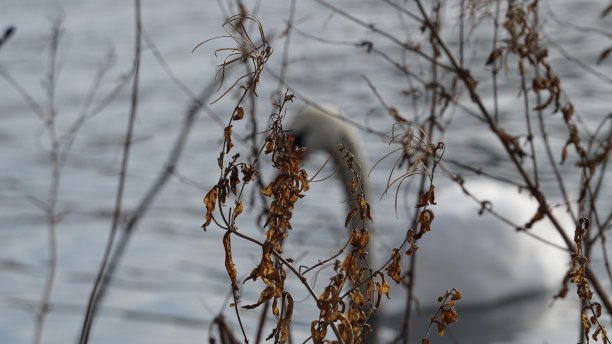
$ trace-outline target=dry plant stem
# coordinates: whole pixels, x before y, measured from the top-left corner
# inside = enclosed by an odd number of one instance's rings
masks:
[[[37,344],[41,343],[42,339],[46,314],[49,312],[49,303],[54,285],[57,266],[57,235],[56,230],[58,221],[57,204],[59,192],[61,168],[60,153],[60,144],[57,132],[56,123],[57,114],[55,104],[56,67],[58,47],[62,31],[60,21],[57,20],[53,23],[49,56],[48,72],[45,85],[47,93],[47,111],[45,121],[46,128],[48,132],[51,145],[50,155],[52,167],[51,176],[51,182],[46,210],[48,237],[48,254],[47,271],[39,308],[36,315],[33,343]]]
[[[280,254],[272,249],[271,254],[277,259],[285,266],[297,277],[316,303],[318,304],[319,300],[318,296],[316,294],[304,276],[289,262]],[[232,228],[223,228],[220,224],[216,223],[220,227],[243,239],[251,242],[263,248],[264,243],[259,241]],[[331,323],[330,325],[335,333],[340,344],[343,344],[342,338],[335,324]]]
[[[409,344],[411,326],[412,306],[414,298],[413,291],[414,291],[415,267],[416,267],[417,251],[409,257],[409,270],[407,275],[409,279],[407,287],[408,293],[405,309],[404,311],[403,330],[400,334],[400,336],[403,340],[402,342],[405,344]],[[418,215],[418,211],[415,211],[415,220]]]
[[[492,69],[491,71],[493,91],[494,113],[495,122],[499,122],[498,85],[498,64],[494,62],[492,65]],[[494,22],[493,45],[493,51],[497,50],[498,36],[499,28],[500,6],[500,1],[495,1],[495,18]]]
[[[0,66],[0,74],[5,80],[8,83],[19,93],[26,103],[29,108],[42,120],[45,122],[47,115],[43,109],[36,101],[11,75],[1,64]]]
[[[110,104],[110,101],[114,100],[117,94],[116,91],[122,89],[126,82],[120,82],[117,88],[111,91],[104,100],[103,106],[96,107],[95,111],[90,111],[90,109],[97,93],[106,74],[113,64],[114,55],[110,51],[104,59],[100,67],[96,73],[84,100],[79,116],[71,126],[66,133],[62,135],[61,140],[63,144],[61,155],[61,159],[62,165],[66,162],[73,144],[80,129],[86,122],[89,119],[100,112],[106,105]]]
[[[577,219],[570,205],[569,197],[564,184],[563,179],[553,155],[552,148],[551,148],[547,133],[542,110],[537,111],[540,133],[545,149],[548,158],[549,164],[553,169],[555,177],[567,207],[566,207],[575,224]],[[535,108],[539,109],[542,102],[539,90],[536,94],[537,107]],[[536,65],[535,72],[536,78],[540,78],[540,68]],[[536,14],[536,26],[537,24],[537,12]],[[527,98],[527,92],[523,95]],[[537,173],[535,176],[537,184]],[[535,162],[535,155],[534,160]]]
[[[257,331],[255,337],[255,344],[260,344],[267,317],[268,308],[270,307],[270,300],[267,300],[264,304],[261,311],[260,316],[258,323]]]
[[[534,137],[532,129],[531,119],[529,105],[528,89],[525,74],[522,70],[523,66],[522,62],[519,62],[520,75],[521,79],[521,92],[523,93],[524,107],[524,112],[526,123],[526,127],[528,135],[527,139],[529,143],[529,145],[531,152],[531,159],[533,164],[534,174],[535,181],[539,181],[538,165],[537,162],[535,146],[533,141]],[[546,141],[546,138],[542,138]]]
[[[417,276],[415,275],[416,261],[418,257],[418,251],[415,251],[409,258],[410,263],[408,276],[409,278],[407,289],[408,289],[408,297],[407,297],[403,324],[404,324],[402,336],[404,344],[408,344],[410,337],[412,306],[414,298],[414,282]],[[432,91],[432,100],[428,131],[428,136],[431,137],[433,133],[436,115],[435,109],[436,107],[436,92],[434,88]],[[430,184],[433,184],[433,169],[431,176],[423,174],[421,177],[420,183],[417,195],[416,203],[419,203],[419,197],[426,189],[426,183],[429,179]],[[419,208],[415,208],[413,217],[415,220],[413,221],[412,228],[416,228],[418,220]],[[434,78],[433,82],[435,82],[436,71],[436,67],[435,63],[432,63],[432,70]]]
[[[574,253],[576,248],[572,241],[564,231],[563,228],[548,208],[545,197],[525,170],[522,165],[517,156],[513,153],[509,143],[502,139],[502,134],[497,124],[489,113],[481,99],[473,87],[471,78],[465,69],[459,65],[454,56],[446,44],[439,36],[435,28],[430,21],[424,9],[420,0],[416,0],[418,6],[424,19],[425,24],[436,38],[447,57],[450,60],[455,72],[461,79],[467,88],[471,98],[478,107],[482,114],[486,119],[490,129],[500,140],[505,149],[519,173],[525,182],[531,194],[534,195],[545,214],[550,220],[561,236],[569,249]],[[598,277],[594,274],[588,265],[586,268],[586,274],[609,314],[612,313],[612,303],[605,288],[600,283]]]
[[[277,93],[279,97],[282,96],[282,89],[286,76],[287,71],[289,54],[289,50],[293,28],[294,21],[296,9],[296,0],[291,0],[289,12],[289,18],[287,24],[286,35],[282,57],[282,61],[281,66],[279,83],[277,89]]]
[[[580,67],[586,72],[594,76],[607,84],[612,85],[612,78],[605,74],[584,63],[584,62],[577,58],[573,56],[568,52],[559,44],[554,40],[550,38],[549,42],[552,46],[556,48],[559,52],[565,59],[574,63]]]
[[[130,217],[122,231],[108,264],[103,281],[98,291],[96,303],[100,303],[103,299],[110,285],[123,256],[128,246],[130,240],[139,222],[144,216],[176,169],[192,128],[203,106],[216,90],[218,83],[213,79],[204,89],[201,93],[198,98],[194,99],[185,116],[182,127],[168,156],[167,160],[159,174]]]
[[[424,53],[417,47],[401,41],[392,35],[375,27],[373,24],[369,24],[334,6],[323,0],[315,0],[315,1],[337,13],[350,20],[370,30],[375,33],[384,37],[403,48],[416,54],[424,58],[430,62],[434,62],[435,58]],[[401,10],[418,21],[421,25],[423,21],[410,12],[387,0],[383,0],[390,5]],[[453,67],[446,64],[435,62],[441,67],[449,71],[453,71]]]
[[[123,150],[123,157],[122,159],[114,211],[110,233],[100,267],[92,290],[89,299],[80,338],[80,343],[84,344],[88,342],[93,321],[93,316],[97,307],[98,291],[103,281],[121,216],[121,210],[129,157],[138,100],[138,92],[140,61],[141,47],[141,7],[140,0],[134,0],[135,10],[135,41],[134,74],[130,109],[126,135]]]
[[[405,308],[403,334],[403,343],[406,344],[409,342],[410,336],[411,314],[412,310],[414,282],[417,276],[415,275],[416,261],[418,255],[418,251],[412,254],[409,258],[410,262],[408,289],[408,295]],[[436,88],[431,88],[431,97],[430,112],[428,130],[428,136],[431,137],[436,119],[436,115],[437,95]],[[418,190],[416,203],[418,203],[418,198],[425,190],[428,176],[424,174],[421,177],[420,185]],[[431,62],[431,68],[432,78],[431,83],[435,84],[438,82],[437,77],[437,59]],[[416,223],[420,209],[415,207],[414,218],[415,220],[412,226],[413,228],[417,225]],[[435,45],[432,40],[432,45]]]

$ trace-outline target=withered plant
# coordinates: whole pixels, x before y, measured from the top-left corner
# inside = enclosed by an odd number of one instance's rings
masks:
[[[240,308],[249,309],[263,307],[264,311],[259,327],[263,327],[268,301],[272,300],[271,311],[277,321],[267,339],[283,343],[289,341],[294,302],[284,283],[290,274],[297,278],[310,295],[319,312],[319,317],[311,322],[311,340],[316,343],[325,342],[330,328],[338,343],[363,343],[373,330],[367,321],[375,316],[383,296],[389,297],[390,286],[385,279],[386,274],[399,284],[401,279],[400,252],[406,246],[409,252],[415,247],[414,241],[430,229],[433,213],[428,207],[434,199],[433,186],[422,197],[418,219],[419,231],[411,231],[402,244],[392,250],[386,263],[379,267],[369,265],[367,248],[370,238],[368,227],[371,220],[370,207],[356,161],[349,147],[339,144],[336,153],[352,174],[349,186],[352,195],[345,223],[349,230],[349,238],[336,254],[327,258],[321,257],[318,263],[303,269],[295,268],[292,259],[283,256],[282,242],[289,236],[292,229],[291,218],[299,199],[305,196],[311,180],[302,165],[307,148],[298,147],[290,133],[283,130],[284,112],[296,96],[288,92],[273,104],[273,113],[262,144],[251,162],[242,162],[239,154],[230,155],[234,146],[232,135],[235,122],[243,120],[245,113],[243,102],[249,95],[256,95],[256,87],[272,50],[266,39],[262,25],[255,17],[243,13],[230,17],[224,24],[227,32],[239,45],[235,48],[218,49],[218,52],[230,52],[220,67],[219,74],[223,75],[226,68],[233,63],[246,62],[252,71],[236,80],[220,97],[227,95],[229,91],[239,86],[238,100],[224,130],[222,148],[217,159],[221,174],[218,182],[204,196],[206,211],[203,229],[208,229],[213,223],[224,231],[225,267],[229,277],[234,300],[232,304],[245,342],[250,342],[240,316]],[[401,117],[397,113],[397,131],[391,140],[400,156],[396,162],[397,168],[409,167],[397,179],[389,182],[390,187],[417,173],[431,177],[433,173],[427,168],[437,151],[443,149],[443,144],[431,145],[421,129],[414,131],[414,124],[399,121]],[[263,186],[259,192],[271,201],[265,212],[265,237],[258,239],[241,232],[236,220],[244,211],[243,199],[247,185],[256,180]],[[232,253],[231,236],[236,236],[260,246],[262,251],[260,262],[243,281],[239,282]],[[241,284],[261,278],[265,285],[256,303],[240,306],[239,292]],[[317,293],[307,277],[335,260],[334,275],[327,286]],[[264,154],[269,156],[277,174],[273,181],[267,184],[263,183],[260,172],[256,167]],[[246,28],[249,22],[254,22],[257,29],[259,45],[254,43]],[[226,325],[219,325],[220,336],[225,338]],[[440,163],[437,157],[434,164]]]
[[[403,51],[403,58],[396,58],[374,39],[351,42],[333,41],[298,31],[301,35],[325,44],[352,44],[360,53],[376,55],[382,63],[402,74],[413,87],[402,94],[413,103],[412,116],[392,105],[368,78],[363,78],[380,103],[378,108],[389,115],[390,142],[398,147],[380,160],[399,154],[389,174],[386,190],[395,190],[396,199],[404,192],[406,184],[417,184],[413,219],[408,221],[405,241],[387,253],[389,259],[380,267],[371,266],[367,260],[371,218],[369,201],[357,172],[350,186],[354,196],[345,219],[350,231],[348,242],[333,257],[319,259],[320,263],[305,270],[296,268],[283,254],[283,242],[292,232],[291,217],[301,198],[306,196],[311,180],[301,165],[305,152],[294,144],[292,135],[283,130],[284,113],[301,91],[292,88],[285,80],[287,65],[285,53],[279,83],[290,90],[275,99],[268,129],[258,147],[255,131],[251,137],[253,155],[245,162],[237,153],[228,158],[233,148],[233,124],[248,114],[255,124],[255,90],[272,50],[264,34],[263,25],[245,11],[225,22],[238,46],[220,50],[231,52],[220,66],[221,75],[229,63],[247,62],[250,71],[231,85],[220,97],[239,86],[237,102],[225,128],[223,146],[218,159],[220,179],[205,196],[205,230],[213,223],[224,231],[225,265],[234,295],[234,308],[245,342],[250,342],[240,318],[239,288],[248,288],[247,280],[261,279],[265,285],[258,299],[243,308],[263,307],[261,330],[269,300],[276,323],[268,337],[276,342],[289,342],[294,300],[285,287],[286,278],[296,277],[309,293],[320,316],[311,322],[311,341],[316,342],[361,343],[367,338],[383,295],[390,295],[386,276],[408,288],[404,325],[394,342],[410,341],[414,305],[413,284],[420,277],[414,274],[414,260],[419,250],[418,241],[436,228],[434,176],[442,173],[460,185],[466,194],[481,205],[481,213],[491,213],[521,234],[545,241],[529,231],[537,223],[547,218],[557,230],[572,265],[556,297],[565,297],[574,283],[581,303],[581,340],[611,343],[601,316],[612,315],[612,304],[605,285],[612,283],[606,244],[612,213],[606,208],[609,183],[605,177],[612,144],[609,115],[602,115],[595,131],[588,131],[564,89],[564,85],[549,60],[549,48],[544,41],[541,4],[537,1],[461,1],[459,5],[437,0],[430,3],[383,0],[378,5],[396,13],[411,27],[421,30],[406,39],[399,33],[389,32],[328,1],[314,0],[338,18],[346,20]],[[513,171],[502,176],[493,170],[446,156],[443,138],[454,135],[447,127],[461,115],[475,120],[473,131],[487,131],[497,139]],[[471,193],[462,174],[475,174],[507,183],[529,194],[539,205],[526,223],[517,223],[500,215],[492,202]],[[270,200],[265,213],[265,236],[259,239],[243,233],[235,221],[243,212],[245,187],[255,180],[254,187]],[[261,247],[261,261],[242,282],[238,279],[231,248],[231,237],[239,237]],[[429,316],[430,325],[437,324],[440,336],[460,317],[454,307],[462,294],[449,285],[436,314]],[[308,281],[307,274],[331,261],[337,261],[330,283],[319,293]],[[482,49],[471,35],[483,24],[492,27],[484,56],[469,49]],[[561,196],[562,209],[574,219],[575,228],[566,229],[550,205],[556,202],[554,190]],[[264,154],[269,156],[278,173],[271,183],[265,183],[258,167]],[[551,122],[565,127],[565,144],[555,147],[551,142]],[[501,108],[500,95],[509,90],[518,94],[514,109]],[[605,265],[598,274],[589,263],[594,249],[601,250]],[[337,150],[350,170],[355,171],[353,158],[348,148],[340,145]],[[555,182],[553,193],[543,186],[543,173],[549,167]],[[286,52],[293,25],[295,7],[292,3],[285,44]],[[253,43],[245,24],[255,22],[258,43]],[[504,120],[507,112],[522,122],[521,126],[511,126]],[[564,174],[559,166],[574,163],[576,171],[573,175]],[[447,21],[442,14],[450,8],[458,15]],[[609,49],[604,49],[598,57],[599,63],[608,59]],[[250,111],[242,104],[250,94],[252,106]],[[407,267],[401,265],[404,254],[410,257]],[[358,128],[372,133],[371,128],[357,124]],[[429,342],[428,327],[422,340]],[[610,6],[601,15],[609,15]],[[487,89],[478,86],[483,83],[489,85]]]

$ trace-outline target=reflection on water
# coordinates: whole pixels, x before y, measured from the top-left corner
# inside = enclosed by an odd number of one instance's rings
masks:
[[[163,343],[205,342],[208,324],[215,313],[227,306],[228,283],[223,267],[222,232],[214,230],[202,234],[202,194],[219,177],[215,161],[223,129],[205,113],[197,122],[176,174],[139,227],[92,335],[96,342]],[[0,163],[0,343],[23,343],[31,341],[35,310],[43,285],[47,259],[46,221],[39,205],[47,197],[50,173],[47,138],[43,125],[15,91],[2,79],[0,97],[0,142],[3,146]],[[0,64],[39,102],[45,105],[46,91],[40,86],[46,72],[49,25],[47,16],[63,15],[65,30],[59,56],[61,66],[56,97],[60,131],[65,130],[80,113],[99,65],[109,51],[114,51],[116,63],[101,84],[93,105],[101,105],[103,96],[112,91],[131,66],[133,42],[133,10],[130,1],[81,2],[68,0],[49,2],[23,0],[1,8],[0,25],[16,24],[17,32],[0,51]],[[59,202],[63,217],[58,229],[59,260],[57,278],[44,338],[49,343],[71,342],[76,338],[90,288],[109,229],[129,100],[126,90],[98,114],[87,121],[77,137],[64,167]],[[353,46],[327,46],[297,35],[293,36],[288,82],[306,97],[321,102],[336,102],[356,121],[389,132],[388,122],[368,111],[379,104],[360,76],[367,75],[389,102],[408,112],[412,108],[408,99],[398,95],[407,87],[404,78],[369,54],[356,54]],[[228,43],[216,39],[194,52],[190,52],[200,41],[222,35],[223,15],[215,4],[193,0],[177,2],[149,0],[143,2],[144,27],[176,76],[196,94],[216,72],[213,50]],[[126,209],[133,209],[162,167],[190,99],[170,80],[149,49],[145,46],[142,63],[141,96],[125,197]],[[573,342],[577,332],[577,314],[569,302],[558,302],[548,309],[549,297],[526,300],[490,310],[464,310],[459,306],[461,321],[450,329],[449,337],[464,343],[488,343]],[[313,228],[287,244],[298,260],[310,265],[319,256],[336,252],[326,246],[342,239],[328,227],[343,227],[342,205],[338,186],[331,181],[314,186],[294,224],[296,228]],[[448,135],[446,156],[492,169],[507,176],[509,162],[502,159],[501,150],[486,133],[473,132],[470,121],[457,115],[452,127],[457,135]],[[589,123],[609,112],[609,89],[590,89],[595,80],[587,73],[576,72],[576,67],[551,50],[551,62],[557,65],[577,108]],[[299,1],[299,29],[316,35],[345,40],[373,39],[371,34],[335,17],[316,3]],[[601,43],[596,37],[567,35],[562,25],[552,23],[548,33],[582,59],[592,59]],[[358,15],[398,32],[397,15],[375,2],[343,3]],[[258,15],[263,23],[276,36],[283,31],[289,2],[264,2]],[[260,250],[236,239],[234,246],[240,276],[248,273],[257,260]],[[392,197],[387,197],[375,206],[375,222],[382,228],[397,228]],[[587,24],[603,6],[572,3],[571,9],[555,8],[561,18],[583,18]],[[371,162],[390,149],[380,138],[364,134]],[[270,110],[265,97],[278,85],[270,78],[260,83],[262,126]],[[376,194],[381,195],[389,166],[384,164],[372,173]],[[516,100],[514,92],[499,99],[505,117],[511,122]],[[295,323],[307,329],[296,333],[306,339],[312,310],[301,312]],[[254,226],[258,205],[240,225],[245,232],[260,233]],[[230,114],[234,99],[223,100],[211,107],[220,115]],[[245,312],[246,327],[252,332],[259,312]],[[278,70],[282,48],[274,41],[276,52],[270,61],[273,70]],[[425,313],[413,323],[414,332],[423,333]],[[244,300],[257,299],[257,291],[244,287]],[[546,176],[548,167],[542,166],[545,185],[554,186],[554,179]],[[388,315],[384,323],[394,328],[399,316]],[[300,290],[298,281],[291,280],[288,287]],[[380,42],[381,47],[399,54],[385,42]],[[566,164],[562,169],[571,173],[572,164]],[[303,292],[296,291],[296,300],[304,297]],[[609,64],[601,67],[611,75]],[[326,283],[323,275],[316,286]]]

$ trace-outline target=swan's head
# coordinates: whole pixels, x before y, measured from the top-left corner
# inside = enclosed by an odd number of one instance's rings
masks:
[[[286,128],[290,135],[294,136],[296,145],[307,148],[307,154],[318,151],[332,152],[336,150],[337,145],[341,143],[346,145],[353,150],[353,146],[356,141],[356,134],[351,126],[345,121],[338,107],[333,105],[307,105],[298,112]]]
[[[365,165],[364,153],[359,142],[358,136],[354,128],[345,120],[337,106],[331,105],[307,105],[298,112],[289,124],[285,126],[285,130],[294,137],[296,146],[302,147],[306,147],[306,157],[310,154],[321,151],[331,154],[336,165],[338,173],[338,176],[347,192],[347,198],[352,198],[348,188],[355,174],[346,167],[346,162],[342,160],[341,154],[338,154],[337,148],[339,144],[342,144],[350,150],[354,157],[355,167],[365,188],[368,188],[367,181],[363,173]]]

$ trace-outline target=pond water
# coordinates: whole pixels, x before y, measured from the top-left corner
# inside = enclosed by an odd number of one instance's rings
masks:
[[[212,117],[228,117],[236,101],[231,95],[210,106],[213,113],[202,113],[195,123],[176,172],[138,227],[95,325],[93,343],[190,343],[206,341],[211,320],[223,308],[229,321],[235,325],[233,310],[227,309],[229,284],[223,264],[222,230],[214,229],[202,233],[203,196],[220,176],[216,162],[224,129]],[[83,111],[85,98],[106,55],[112,54],[114,62],[97,90],[92,108],[98,107],[131,68],[134,42],[133,3],[125,0],[89,1],[65,0],[50,2],[26,0],[5,3],[0,14],[0,29],[13,24],[18,31],[0,50],[0,65],[45,109],[46,93],[43,83],[47,72],[50,19],[62,17],[64,31],[59,50],[55,100],[59,134],[65,133]],[[58,229],[58,269],[43,339],[47,344],[77,341],[87,298],[104,249],[110,227],[130,98],[129,86],[124,87],[113,101],[85,122],[77,135],[62,172],[58,206],[62,216]],[[1,142],[3,146],[0,162],[0,341],[4,343],[23,343],[32,341],[35,314],[44,283],[48,253],[46,218],[41,206],[48,198],[51,175],[48,134],[43,123],[18,93],[4,78],[0,83]],[[143,27],[156,48],[146,45],[142,55],[140,93],[133,148],[130,157],[124,202],[125,209],[134,209],[161,170],[182,123],[190,98],[170,79],[154,55],[157,50],[179,80],[196,94],[214,78],[220,58],[213,51],[232,43],[226,39],[213,40],[191,52],[201,41],[226,34],[221,27],[228,7],[220,1],[142,1]],[[287,82],[297,93],[298,101],[288,109],[293,114],[305,100],[337,104],[356,122],[390,134],[390,122],[381,111],[380,104],[362,76],[369,78],[388,103],[408,114],[414,109],[410,99],[399,94],[410,86],[398,72],[375,55],[349,45],[332,45],[294,32],[290,48]],[[450,335],[459,343],[556,343],[577,341],[579,316],[574,301],[559,301],[550,306],[550,294],[488,310],[466,309],[463,325]],[[327,227],[343,227],[342,190],[337,182],[330,180],[315,184],[297,211],[294,226],[310,228],[287,243],[286,252],[305,259],[332,255],[344,238]],[[567,1],[541,5],[547,13],[547,38],[577,58],[591,64],[610,41],[597,34],[587,35],[568,24],[610,29],[612,17],[599,18],[606,1],[579,2]],[[505,177],[516,178],[502,149],[488,132],[472,130],[475,122],[458,111],[446,136],[447,150],[444,156],[487,169]],[[550,60],[561,77],[568,95],[591,131],[610,111],[612,85],[584,71],[552,47]],[[312,1],[298,1],[295,21],[299,31],[329,40],[355,42],[370,39],[395,58],[401,58],[401,49]],[[394,9],[377,1],[335,1],[335,6],[351,10],[354,15],[397,35],[419,29],[404,23]],[[289,2],[259,2],[258,17],[272,39],[282,34],[289,14]],[[257,262],[261,250],[245,241],[232,241],[239,275],[244,277]],[[377,228],[404,228],[394,211],[394,197],[390,194],[374,205]],[[259,87],[259,122],[262,127],[272,109],[268,99],[279,83],[266,71]],[[391,149],[382,138],[362,132],[370,165]],[[295,342],[306,339],[315,310],[305,307],[294,320]],[[374,193],[381,196],[392,161],[386,159],[371,175]],[[501,116],[512,126],[517,93],[503,92],[500,98]],[[260,208],[257,204],[248,208],[239,226],[248,233],[261,235],[254,222]],[[271,39],[275,51],[267,67],[276,74],[282,62],[282,40]],[[297,305],[307,305],[307,294],[296,281],[289,281]],[[559,147],[566,139],[564,127],[551,124],[552,143]],[[249,336],[254,333],[259,310],[243,312]],[[542,183],[553,193],[555,182],[550,167],[542,166]],[[257,299],[260,282],[243,287],[245,303]],[[403,232],[387,231],[381,236],[384,247],[403,239]],[[384,341],[390,339],[399,314],[387,316]],[[602,212],[607,214],[612,204],[612,190],[604,190]],[[412,206],[400,198],[398,217],[405,219]],[[605,75],[612,76],[612,59],[597,67]],[[490,39],[489,32],[475,32],[474,45]],[[318,155],[306,166],[314,171],[326,158]],[[577,171],[567,163],[561,170],[575,179]],[[596,251],[593,267],[602,270],[601,253]],[[247,133],[246,123],[236,124],[235,133]],[[422,334],[427,324],[416,321],[413,327]],[[487,52],[472,55],[474,61],[486,60]],[[453,7],[445,15],[453,17]]]

